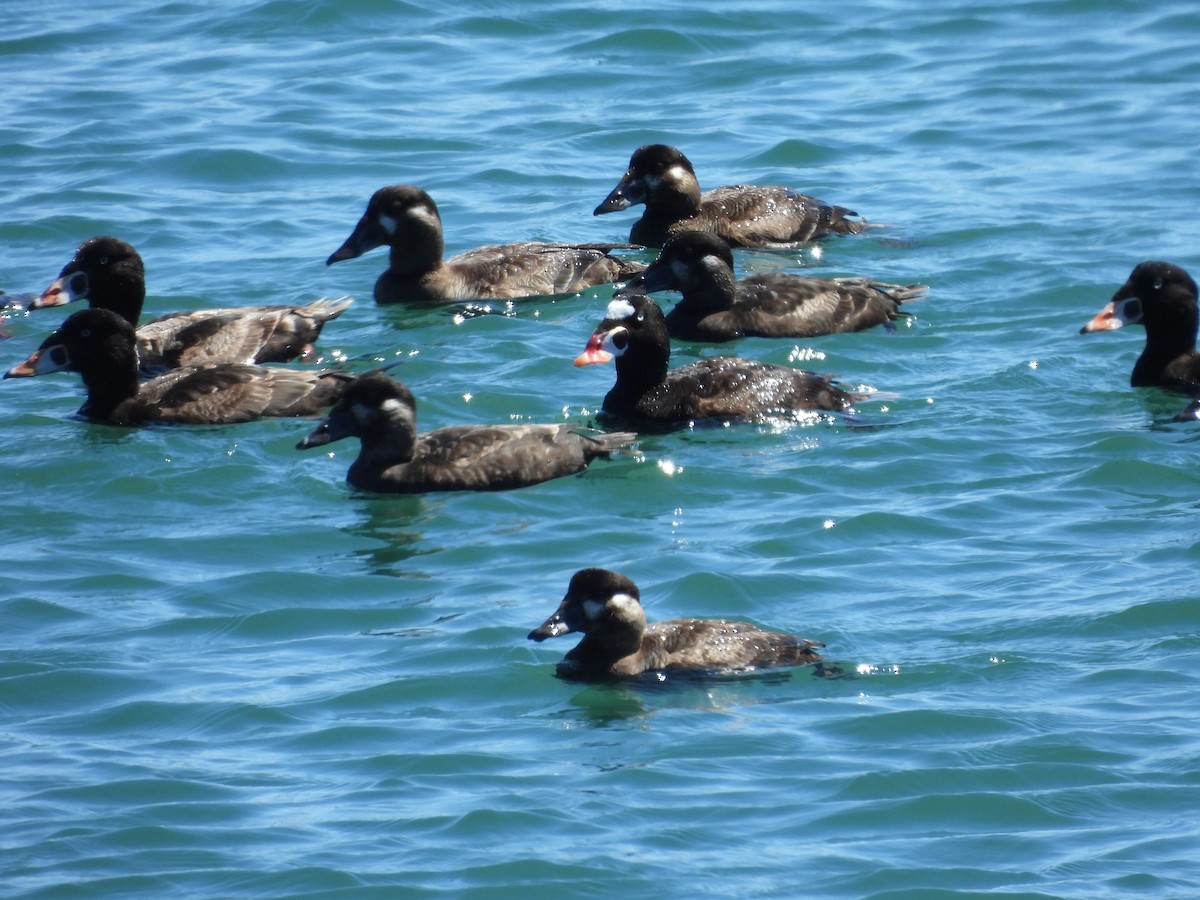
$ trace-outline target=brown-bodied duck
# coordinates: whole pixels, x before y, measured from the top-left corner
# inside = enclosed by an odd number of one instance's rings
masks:
[[[719,235],[734,247],[788,248],[830,234],[855,234],[867,225],[853,210],[828,204],[785,187],[740,184],[719,187],[702,193],[692,164],[682,152],[671,146],[653,143],[635,149],[626,172],[593,214],[602,215],[645,203],[645,211],[629,232],[632,243],[659,248],[670,235],[682,231],[708,231]]]
[[[576,292],[590,287],[627,280],[645,267],[643,262],[611,255],[613,250],[631,246],[607,243],[584,244],[529,242],[482,246],[444,259],[444,240],[441,218],[436,204],[424,190],[410,185],[393,185],[377,190],[350,236],[327,260],[327,264],[355,258],[379,246],[389,246],[389,266],[377,279],[373,292],[377,303],[438,303],[485,299],[505,299]]]
[[[615,360],[616,382],[603,401],[603,411],[610,416],[633,423],[640,430],[655,426],[660,429],[683,427],[700,420],[735,421],[760,421],[772,416],[810,410],[843,412],[867,395],[846,391],[826,376],[788,367],[728,356],[704,358],[669,371],[670,340],[662,311],[653,299],[642,294],[615,297],[574,365],[581,366]]]
[[[786,273],[763,273],[735,280],[733,255],[728,244],[716,234],[701,232],[678,232],[665,242],[657,259],[623,288],[622,293],[677,291],[683,296],[665,316],[670,336],[685,340],[722,342],[744,337],[812,337],[842,332],[855,332],[881,325],[892,328],[892,323],[901,313],[900,304],[922,297],[928,288],[923,285],[897,285],[860,277],[826,279]]]
[[[535,642],[576,632],[584,636],[557,666],[558,675],[585,680],[630,677],[650,672],[730,673],[767,667],[798,666],[822,662],[817,650],[825,644],[741,622],[722,619],[670,619],[648,624],[637,584],[622,574],[602,568],[585,568],[572,575],[566,594],[554,614],[527,636]]]
[[[320,424],[296,446],[302,451],[355,435],[362,442],[359,455],[348,469],[347,482],[362,490],[393,493],[419,493],[441,491],[489,491],[519,488],[584,471],[596,457],[606,457],[631,443],[637,436],[631,433],[586,432],[571,424],[523,424],[450,426],[423,433],[417,431],[415,398],[405,385],[379,372],[358,377]]]
[[[138,326],[146,295],[145,272],[142,256],[128,243],[110,236],[100,236],[84,241],[53,283],[30,305],[31,309],[63,305],[85,299],[91,308],[107,309],[118,314],[136,328],[137,346],[141,367],[151,371],[201,364],[286,362],[308,355],[326,323],[338,317],[352,302],[347,298],[320,300],[304,305],[271,305],[217,308],[170,313],[152,319]]]
[[[121,426],[137,426],[155,423],[194,424],[233,424],[264,417],[316,415],[333,402],[350,380],[350,375],[328,370],[302,370],[234,363],[174,368],[145,382],[139,380],[138,356],[134,328],[115,312],[97,308],[74,312],[27,360],[7,371],[5,378],[35,376],[61,371],[79,372],[87,391],[87,400],[78,413],[94,421]]]

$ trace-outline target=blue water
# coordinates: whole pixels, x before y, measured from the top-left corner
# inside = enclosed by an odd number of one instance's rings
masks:
[[[40,292],[87,236],[117,234],[146,258],[148,312],[353,295],[358,300],[319,342],[325,359],[400,360],[426,428],[463,422],[591,420],[613,377],[612,366],[571,367],[612,292],[489,306],[494,315],[375,306],[370,291],[384,254],[325,267],[378,186],[418,183],[440,203],[450,251],[514,239],[624,240],[636,213],[591,216],[641,142],[671,142],[690,156],[705,187],[738,181],[789,184],[890,227],[782,254],[738,254],[739,271],[804,268],[932,286],[899,331],[673,349],[677,362],[722,351],[818,369],[888,392],[854,421],[709,429],[645,438],[635,454],[523,492],[396,499],[358,494],[343,483],[354,445],[301,455],[292,448],[310,421],[129,432],[74,420],[83,393],[75,375],[3,383],[5,561],[0,590],[0,896],[28,898],[489,896],[1192,897],[1200,893],[1200,431],[1170,421],[1182,399],[1127,384],[1143,333],[1077,334],[1139,260],[1160,257],[1199,271],[1200,15],[1194,3],[853,0],[819,9],[771,0],[744,3],[270,2],[77,4],[7,2],[0,36],[1,288]],[[621,570],[639,582],[650,615],[741,617],[822,641],[847,677],[817,680],[810,672],[637,687],[575,685],[553,677],[570,637],[533,645],[524,636],[553,610],[574,570],[593,564]],[[6,314],[5,368],[23,359],[64,317],[56,310]]]

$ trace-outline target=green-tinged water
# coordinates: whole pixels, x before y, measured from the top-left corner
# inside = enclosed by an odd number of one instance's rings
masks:
[[[418,399],[420,424],[591,421],[613,380],[612,366],[572,367],[613,291],[489,306],[495,315],[375,306],[370,292],[385,253],[325,267],[378,186],[418,183],[440,204],[449,252],[511,239],[624,240],[637,212],[591,216],[642,142],[670,142],[691,157],[702,184],[786,183],[890,227],[786,253],[738,253],[739,273],[778,267],[931,285],[896,331],[674,348],[675,362],[725,352],[826,371],[887,393],[849,420],[707,429],[644,437],[635,453],[526,491],[400,498],[358,494],[343,482],[354,442],[301,454],[293,448],[313,422],[277,420],[223,428],[113,429],[73,419],[83,388],[73,374],[3,382],[5,568],[0,583],[0,896],[25,898],[571,896],[936,898],[953,896],[1190,898],[1200,892],[1200,429],[1170,421],[1185,398],[1127,385],[1144,333],[1078,334],[1141,259],[1167,259],[1199,272],[1200,15],[1189,2],[853,2],[822,10],[781,3],[502,3],[141,2],[95,7],[8,3],[0,40],[1,288],[40,292],[87,236],[117,234],[146,258],[149,315],[186,308],[355,296],[318,345],[357,370],[391,359]],[[553,666],[574,638],[531,644],[525,635],[555,609],[574,570],[592,565],[622,570],[639,584],[650,616],[739,617],[822,641],[843,677],[815,679],[810,670],[658,684],[588,686],[556,679]],[[69,310],[5,313],[4,369],[24,359]]]

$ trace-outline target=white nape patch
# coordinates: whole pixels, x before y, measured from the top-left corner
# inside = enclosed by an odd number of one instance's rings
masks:
[[[393,217],[385,214],[378,215],[378,222],[381,228],[389,235],[394,235],[397,229],[397,222]]]
[[[675,182],[681,182],[687,180],[690,176],[686,169],[680,165],[675,165],[664,172],[663,180]]]
[[[636,312],[632,303],[624,298],[619,298],[611,301],[606,310],[606,319],[622,319],[632,317]]]
[[[381,409],[388,412],[402,410],[407,406],[400,400],[396,398],[388,398],[381,403]],[[356,414],[361,410],[365,412],[369,412],[369,408],[360,404],[356,404],[355,409]]]
[[[411,207],[408,212],[409,217],[440,228],[440,218],[433,208],[424,204],[419,204]]]
[[[636,599],[627,593],[619,592],[610,597],[608,604],[620,610],[626,609],[632,606],[639,607],[640,605]]]

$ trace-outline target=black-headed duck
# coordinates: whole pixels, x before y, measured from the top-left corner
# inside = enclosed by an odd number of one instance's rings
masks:
[[[685,340],[722,342],[744,337],[810,337],[863,330],[880,324],[891,327],[904,302],[920,298],[928,288],[922,285],[899,286],[863,277],[825,279],[786,273],[766,273],[735,280],[733,256],[728,244],[716,234],[701,232],[681,232],[666,240],[657,259],[646,270],[628,282],[622,293],[677,291],[683,296],[665,316],[670,336]]]
[[[1200,388],[1200,353],[1195,349],[1198,321],[1197,284],[1183,268],[1167,262],[1147,261],[1137,265],[1106,306],[1081,329],[1081,333],[1114,330],[1127,325],[1140,324],[1144,326],[1146,337],[1145,346],[1132,371],[1131,385],[1135,387],[1158,386],[1181,392],[1196,393]]]
[[[628,169],[594,214],[599,215],[623,210],[637,204],[645,204],[643,215],[631,228],[630,241],[647,246],[660,247],[669,236],[680,231],[705,231],[717,234],[733,246],[762,248],[794,246],[830,234],[856,234],[867,225],[854,211],[827,203],[783,187],[739,184],[720,187],[702,193],[692,165],[683,153],[669,145],[653,144],[640,147],[632,154]]]
[[[441,218],[436,204],[424,190],[410,185],[393,185],[377,190],[350,236],[327,260],[327,264],[355,258],[379,246],[389,246],[389,266],[377,279],[373,292],[377,303],[439,303],[483,299],[505,299],[566,293],[628,279],[645,267],[643,262],[611,255],[612,250],[630,245],[529,242],[477,247],[444,260],[444,242]]]
[[[572,575],[566,594],[554,614],[527,636],[535,642],[576,632],[584,636],[556,667],[560,676],[589,680],[638,676],[648,672],[683,671],[710,673],[729,673],[766,667],[797,666],[820,663],[822,658],[816,651],[825,644],[745,623],[721,619],[670,619],[648,624],[637,585],[625,575],[602,568],[585,568]]]
[[[94,421],[123,426],[137,426],[155,423],[196,424],[232,424],[265,417],[314,415],[333,403],[351,377],[329,370],[301,370],[243,364],[222,364],[176,368],[145,382],[140,382],[134,327],[116,313],[98,308],[74,312],[27,360],[7,371],[5,378],[35,376],[60,371],[79,372],[87,390],[87,400],[78,413]]]
[[[520,488],[584,471],[595,457],[605,457],[631,443],[637,436],[631,433],[584,432],[572,424],[522,424],[449,426],[418,434],[414,396],[405,385],[379,372],[358,377],[320,424],[296,446],[306,450],[354,435],[362,442],[359,455],[349,468],[346,479],[352,486],[372,492],[415,493],[464,490],[487,491]]]
[[[810,410],[844,412],[865,395],[846,391],[825,376],[789,367],[726,356],[704,358],[669,371],[670,340],[662,311],[656,302],[644,294],[614,297],[602,322],[596,328],[583,352],[575,360],[576,367],[615,360],[616,382],[602,403],[605,414],[634,424],[639,430],[652,426],[666,429],[686,426],[700,420],[735,421],[760,421],[772,416]]]
[[[164,314],[138,326],[146,295],[145,272],[142,258],[130,244],[114,237],[102,236],[84,241],[53,283],[30,305],[31,309],[63,305],[85,299],[91,308],[107,309],[119,315],[135,327],[140,364],[147,371],[214,363],[254,363],[287,362],[307,355],[325,324],[339,316],[352,302],[347,298],[330,301],[318,300],[306,305],[271,305],[204,309]]]

